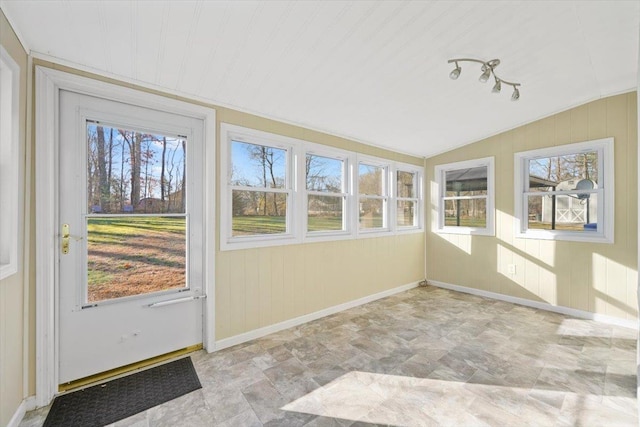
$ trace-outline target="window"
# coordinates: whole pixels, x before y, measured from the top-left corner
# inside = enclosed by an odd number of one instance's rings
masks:
[[[359,231],[379,231],[388,229],[388,172],[389,168],[387,165],[375,163],[372,161],[366,160],[358,164],[358,192],[359,214]]]
[[[241,141],[232,139],[230,143],[231,147],[231,181],[232,237],[247,236],[284,234],[290,232],[287,219],[288,203],[291,193],[288,182],[289,178],[287,171],[288,150],[283,148]]]
[[[515,201],[517,236],[531,238],[599,242],[613,242],[613,138],[598,140],[518,153],[515,156],[516,191]]]
[[[348,195],[346,189],[346,159],[329,157],[308,153],[305,157],[305,184],[307,192],[307,222],[307,233],[314,234],[323,234],[347,231],[347,218],[346,211]]]
[[[223,122],[220,127],[221,141],[221,176],[226,177],[221,191],[220,250],[229,250],[331,240],[348,239],[422,231],[422,167],[403,164],[296,139],[229,124]]]
[[[421,178],[418,170],[404,170],[400,168],[396,170],[396,226],[400,229],[407,229],[419,227],[420,200],[419,199]]]
[[[463,234],[494,235],[494,157],[485,158],[436,166],[435,171],[439,192],[437,201],[438,209],[438,232]]]
[[[18,118],[19,72],[19,68],[17,64],[0,45],[0,237],[0,280],[9,277],[17,272],[19,216],[18,211],[19,201],[18,197],[19,177],[19,159],[18,155],[19,145]]]

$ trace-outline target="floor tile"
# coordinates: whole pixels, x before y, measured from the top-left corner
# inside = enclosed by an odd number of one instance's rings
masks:
[[[426,426],[637,426],[636,365],[637,331],[432,287],[414,289],[211,354],[201,351],[191,355],[204,388],[118,422],[109,427],[212,426],[230,427],[293,426],[323,427]],[[41,427],[48,407],[27,413],[19,427]]]

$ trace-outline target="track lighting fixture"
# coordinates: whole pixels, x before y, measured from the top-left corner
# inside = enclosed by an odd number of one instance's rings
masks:
[[[519,89],[518,88],[521,84],[506,81],[498,77],[495,73],[495,69],[500,63],[500,59],[493,59],[488,61],[484,61],[468,58],[449,59],[448,63],[455,63],[456,68],[450,72],[450,79],[457,80],[461,73],[461,68],[458,63],[463,61],[474,62],[482,64],[481,69],[482,73],[479,78],[479,82],[486,83],[493,74],[495,82],[492,91],[494,93],[500,93],[502,84],[510,85],[515,89],[511,97],[511,101],[517,101],[520,97]]]

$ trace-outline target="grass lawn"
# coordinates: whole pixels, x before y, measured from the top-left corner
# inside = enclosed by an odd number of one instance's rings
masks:
[[[467,227],[486,227],[486,219],[482,218],[460,218],[460,226]],[[456,219],[455,217],[446,217],[445,220],[445,226],[457,226]]]
[[[286,232],[286,216],[233,216],[232,221],[232,235],[235,236],[262,234],[278,234]]]
[[[88,263],[87,267],[88,301],[91,302],[176,288],[185,287],[186,259],[186,224],[184,218],[168,217],[132,217],[115,217],[89,218],[88,223]]]
[[[286,218],[283,216],[234,216],[232,223],[233,236],[264,234],[277,234],[286,232]],[[310,216],[308,219],[308,231],[342,230],[342,218],[334,216]]]
[[[342,218],[335,216],[308,216],[308,231],[338,231],[342,230]]]
[[[286,220],[284,216],[233,216],[232,227],[233,236],[237,236],[263,234],[277,234],[286,232]],[[337,216],[308,216],[308,231],[337,231],[342,230],[342,218]],[[383,220],[380,215],[375,217],[364,217],[360,218],[360,227],[365,229],[374,228],[381,228],[383,224]]]

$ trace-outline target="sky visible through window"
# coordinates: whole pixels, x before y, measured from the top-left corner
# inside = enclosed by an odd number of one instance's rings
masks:
[[[259,145],[237,141],[232,141],[231,148],[231,154],[232,166],[231,177],[232,185],[238,185],[254,187],[281,188],[285,187],[286,171],[286,150],[273,147]]]
[[[94,212],[111,213],[137,211],[144,200],[163,200],[167,206],[159,211],[183,210],[184,197],[182,193],[185,181],[185,164],[186,142],[184,138],[171,137],[154,133],[145,133],[133,130],[103,125],[95,122],[87,122],[87,140],[88,148],[87,171],[88,180],[87,185],[89,207]]]

